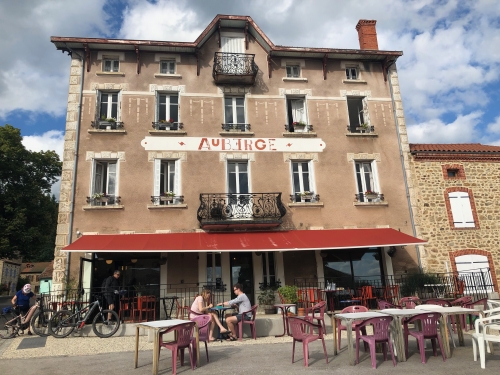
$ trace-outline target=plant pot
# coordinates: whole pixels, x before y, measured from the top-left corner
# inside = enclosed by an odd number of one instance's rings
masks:
[[[365,197],[367,199],[376,199],[378,198],[378,194],[366,194]]]
[[[296,315],[301,316],[305,316],[305,308],[298,308],[298,314]]]
[[[173,202],[173,197],[167,196],[161,196],[160,199],[160,201]]]
[[[268,305],[264,306],[264,311],[266,315],[275,314],[276,314],[276,308],[273,308],[275,307],[271,305]]]
[[[107,125],[106,128],[106,130],[111,130],[111,125]]]

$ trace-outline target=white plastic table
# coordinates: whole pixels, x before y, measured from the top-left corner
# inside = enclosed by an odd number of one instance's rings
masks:
[[[153,367],[152,371],[153,375],[158,375],[159,350],[160,352],[159,341],[160,332],[170,327],[190,322],[189,320],[173,319],[168,320],[164,320],[140,323],[136,327],[136,336],[135,355],[134,368],[137,368],[138,364],[139,331],[140,327],[141,328],[149,329],[154,331],[154,337],[153,360]],[[195,334],[196,342],[197,360],[197,364],[199,361],[199,357],[200,353],[199,346],[199,339],[198,326],[195,322]]]

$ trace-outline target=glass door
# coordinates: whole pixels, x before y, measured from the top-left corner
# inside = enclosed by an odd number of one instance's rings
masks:
[[[237,283],[243,284],[243,291],[247,296],[250,300],[251,304],[254,305],[254,279],[253,275],[252,252],[231,252],[230,255],[231,279],[231,291],[233,290],[233,286]],[[235,298],[237,296],[232,292],[231,293],[231,298]]]
[[[227,169],[228,174],[227,178],[228,184],[228,206],[229,210],[228,219],[252,219],[252,212],[251,201],[249,193],[248,163],[244,161],[241,162],[228,162]]]

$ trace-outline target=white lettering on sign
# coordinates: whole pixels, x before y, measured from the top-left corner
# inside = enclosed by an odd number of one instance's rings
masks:
[[[154,150],[157,151],[214,151],[218,152],[223,151],[282,152],[322,152],[326,145],[321,138],[295,138],[291,139],[287,138],[221,138],[199,137],[146,137],[140,142],[146,151]]]

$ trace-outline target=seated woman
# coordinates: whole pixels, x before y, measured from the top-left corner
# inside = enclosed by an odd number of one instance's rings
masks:
[[[220,332],[222,334],[227,332],[227,329],[225,329],[219,320],[217,313],[208,311],[213,307],[213,304],[209,304],[211,297],[211,291],[208,289],[203,289],[201,295],[197,296],[194,301],[191,307],[191,311],[195,313],[195,314],[190,313],[189,319],[195,318],[196,314],[208,314],[211,315],[210,334],[209,341],[215,341],[213,334],[215,328],[215,324],[219,326]]]

